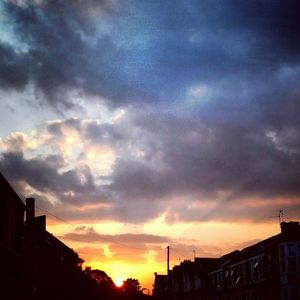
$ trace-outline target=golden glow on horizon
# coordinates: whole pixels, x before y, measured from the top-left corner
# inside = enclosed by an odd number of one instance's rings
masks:
[[[131,232],[164,236],[170,237],[175,248],[177,243],[179,245],[195,245],[196,255],[198,256],[217,257],[236,249],[240,249],[246,247],[245,242],[253,243],[258,239],[264,239],[280,232],[279,226],[276,221],[267,223],[239,222],[220,222],[182,223],[167,224],[163,215],[157,219],[139,226],[116,222],[90,223],[86,222],[80,225],[91,226],[99,233],[115,235],[124,234]],[[76,251],[85,261],[84,266],[89,266],[93,268],[102,270],[109,275],[116,284],[123,275],[125,280],[128,278],[134,278],[138,279],[142,286],[151,290],[154,278],[153,273],[166,274],[166,255],[165,250],[166,244],[162,243],[152,244],[148,244],[144,250],[135,250],[135,248],[124,248],[119,244],[114,244],[114,238],[111,243],[103,242],[89,242],[64,239],[62,235],[75,230],[72,226],[65,224],[55,224],[48,223],[47,229]],[[171,266],[180,263],[177,256],[173,253]],[[130,247],[130,243],[123,241],[124,245]],[[136,245],[134,246],[143,249],[143,245]],[[193,258],[192,250],[189,259]]]
[[[118,277],[115,282],[115,285],[118,287],[124,286],[123,285],[124,278],[122,277]]]
[[[166,266],[165,262],[161,263],[154,260],[147,261],[139,263],[130,262],[122,261],[95,261],[90,262],[86,261],[86,265],[94,269],[98,269],[102,270],[107,273],[107,275],[111,277],[114,283],[121,277],[120,274],[124,274],[124,281],[128,278],[134,278],[138,279],[142,287],[149,288],[151,291],[154,278],[154,272],[158,272],[160,274],[166,273]],[[81,257],[85,258],[84,256]]]

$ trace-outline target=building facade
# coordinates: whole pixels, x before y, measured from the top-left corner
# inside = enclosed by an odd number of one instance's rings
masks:
[[[204,299],[227,300],[262,300],[266,299],[291,300],[300,300],[300,227],[299,222],[281,222],[281,232],[277,235],[269,238],[246,248],[241,251],[237,250],[216,259],[202,258],[197,258],[193,261],[185,261],[171,270],[168,277],[169,287],[167,292],[169,299]]]
[[[35,198],[26,198],[26,204],[24,204],[20,198],[6,180],[0,172],[0,252],[2,259],[0,271],[0,299],[8,300],[21,299],[35,300],[72,299],[84,299],[86,295],[84,290],[79,286],[82,281],[81,263],[83,262],[74,251],[46,230],[46,216],[35,216]]]
[[[0,277],[0,295],[9,299],[17,298],[19,295],[19,283],[21,279],[23,269],[22,249],[22,245],[24,233],[24,218],[25,206],[19,197],[0,172],[0,254],[2,259]]]

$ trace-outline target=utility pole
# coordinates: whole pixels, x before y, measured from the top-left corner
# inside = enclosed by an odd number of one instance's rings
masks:
[[[170,254],[170,246],[167,246],[167,275],[169,275],[169,268]]]
[[[170,294],[170,282],[169,269],[170,263],[169,265],[170,261],[170,246],[167,246],[167,296],[169,300]]]

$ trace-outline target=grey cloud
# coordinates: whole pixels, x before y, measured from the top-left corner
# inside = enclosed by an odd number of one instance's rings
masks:
[[[59,120],[48,122],[45,126],[46,129],[48,133],[52,135],[55,138],[59,138],[63,136],[63,129],[66,128],[73,129],[79,132],[79,134],[82,130],[82,123],[80,119],[72,118],[68,118],[70,119],[62,120],[64,121]]]
[[[263,1],[255,0],[250,3],[241,1],[219,1],[217,5],[212,5],[210,1],[166,2],[155,1],[138,3],[130,2],[130,9],[119,1],[91,1],[77,1],[42,1],[41,6],[33,1],[24,1],[26,5],[15,5],[13,1],[4,6],[14,24],[17,38],[29,45],[28,53],[16,55],[14,51],[7,46],[1,48],[5,53],[2,68],[9,71],[2,74],[2,84],[8,87],[21,87],[30,81],[34,82],[38,89],[54,107],[70,109],[76,105],[66,90],[82,90],[85,95],[90,93],[111,99],[114,104],[121,105],[132,101],[155,102],[159,99],[183,99],[187,87],[201,81],[211,84],[224,77],[243,82],[254,81],[258,78],[264,81],[266,76],[272,77],[281,66],[299,63],[299,43],[297,37],[299,30],[299,4],[296,0],[290,1]],[[96,34],[94,14],[98,16],[97,22],[113,21],[107,16],[114,16],[114,25],[120,27],[100,38]],[[118,32],[124,33],[126,44],[124,49],[118,45],[122,40]],[[126,29],[121,28],[122,24],[132,29],[136,36],[128,35]],[[124,11],[124,21],[117,25],[118,17]],[[12,66],[19,72],[10,72]],[[133,43],[138,37],[140,43]],[[272,78],[269,82],[272,87]]]
[[[19,153],[6,152],[1,154],[0,167],[1,171],[13,182],[20,181],[24,181],[32,187],[43,193],[54,193],[59,201],[67,200],[76,202],[81,201],[83,195],[89,195],[89,199],[93,199],[93,195],[95,188],[93,178],[90,169],[86,167],[80,170],[71,170],[60,173],[58,170],[62,162],[61,158],[53,155],[45,158],[39,157],[31,159],[25,159],[22,153]],[[69,200],[63,193],[73,191],[77,195]],[[84,181],[80,180],[83,175]]]
[[[161,174],[155,170],[155,167],[149,167],[146,163],[135,160],[131,160],[127,159],[121,160],[119,159],[113,172],[112,178],[114,182],[109,186],[113,191],[119,194],[121,199],[146,199],[157,198],[157,196],[163,197],[167,191],[165,186],[167,179],[163,180],[164,174]]]
[[[0,165],[15,180],[24,180],[42,192],[54,192],[64,205],[71,204],[68,210],[73,212],[69,215],[59,206],[54,207],[62,217],[73,220],[82,220],[88,218],[118,220],[131,223],[140,222],[158,217],[161,213],[167,210],[170,203],[165,200],[181,199],[187,203],[191,201],[215,201],[220,202],[215,210],[206,209],[200,212],[195,209],[179,208],[169,209],[168,221],[173,223],[176,218],[186,221],[209,220],[213,219],[224,220],[233,220],[233,218],[263,220],[267,212],[255,213],[255,208],[240,207],[238,217],[234,212],[238,203],[243,204],[245,199],[258,198],[270,203],[264,209],[269,209],[274,197],[297,199],[300,193],[298,181],[299,169],[299,146],[297,142],[298,130],[292,125],[276,127],[267,119],[247,124],[232,124],[229,120],[216,123],[195,119],[187,120],[168,115],[146,113],[147,117],[137,114],[130,121],[125,119],[126,124],[103,124],[92,121],[85,122],[78,119],[70,119],[49,124],[48,129],[54,136],[59,136],[64,125],[76,129],[81,136],[97,144],[108,144],[114,148],[118,157],[113,166],[112,174],[105,176],[109,183],[97,185],[90,169],[84,170],[87,180],[84,184],[80,182],[78,175],[79,170],[72,170],[59,174],[56,169],[62,167],[64,163],[58,155],[45,158],[27,159],[20,155],[9,153],[4,154]],[[75,207],[82,207],[88,203],[109,203],[111,206],[79,210]],[[143,154],[136,156],[127,145],[134,145]],[[298,205],[295,201],[285,205],[285,209],[290,211]],[[20,169],[19,174],[14,174],[13,169]],[[75,195],[63,194],[72,190]]]
[[[299,4],[295,1],[252,1],[248,3],[240,1],[219,1],[217,5],[213,5],[208,1],[191,1],[183,3],[177,1],[163,4],[157,1],[139,4],[132,2],[132,15],[127,11],[133,22],[131,26],[135,26],[134,20],[140,20],[138,33],[151,41],[145,45],[146,49],[122,49],[115,44],[121,38],[115,33],[96,39],[93,14],[100,15],[101,20],[107,18],[102,13],[115,16],[114,12],[125,9],[119,2],[109,1],[88,1],[83,5],[81,1],[42,1],[42,5],[33,5],[33,1],[27,1],[25,6],[7,5],[7,10],[15,22],[17,36],[31,46],[28,53],[16,55],[7,45],[3,66],[12,65],[21,65],[20,72],[13,72],[23,78],[18,85],[20,87],[30,81],[34,82],[38,90],[42,92],[50,104],[62,110],[73,108],[77,102],[71,99],[70,91],[75,89],[109,98],[118,105],[123,105],[125,100],[147,102],[150,94],[153,103],[158,98],[182,100],[185,96],[185,92],[188,87],[199,82],[206,82],[214,87],[214,82],[226,77],[231,87],[233,81],[242,86],[249,82],[253,82],[251,90],[255,89],[259,81],[264,81],[266,90],[276,85],[274,75],[280,67],[297,63],[299,59],[298,52],[299,44],[296,37],[299,30],[298,11]],[[216,119],[228,117],[217,109],[221,102],[229,100],[230,96],[223,94],[205,109],[201,109],[199,113],[201,117],[207,113]],[[246,111],[251,110],[254,96],[253,91],[249,97],[238,95],[242,102],[248,101],[243,105]],[[14,87],[14,80],[3,72],[3,85]],[[145,61],[127,72],[127,66],[140,60]],[[85,37],[91,34],[93,45]],[[235,118],[242,111],[239,106]],[[13,85],[5,84],[8,79]],[[131,76],[136,77],[132,82]]]
[[[0,55],[1,59],[0,64],[0,87],[6,89],[12,88],[16,89],[20,89],[24,87],[28,82],[30,75],[28,71],[24,66],[29,65],[31,60],[29,56],[25,55],[18,54],[11,49],[8,45],[0,45]]]
[[[20,89],[32,82],[52,106],[60,108],[72,108],[76,103],[69,95],[73,89],[80,90],[84,96],[89,93],[106,97],[118,104],[144,102],[141,110],[132,105],[130,116],[117,124],[101,123],[71,118],[64,121],[50,122],[46,129],[53,139],[61,138],[64,128],[72,128],[91,143],[112,146],[118,155],[111,174],[106,177],[110,184],[96,186],[91,169],[57,172],[64,165],[63,159],[57,156],[27,159],[18,153],[3,153],[0,166],[14,182],[25,181],[39,191],[53,193],[63,202],[79,206],[89,202],[110,202],[112,207],[95,209],[92,217],[111,218],[133,222],[139,222],[153,218],[166,209],[166,201],[175,197],[202,201],[219,200],[218,210],[199,215],[184,209],[178,213],[182,220],[250,218],[257,220],[264,216],[251,210],[245,211],[241,208],[239,217],[233,214],[232,206],[248,198],[260,197],[271,203],[273,197],[299,197],[300,138],[299,65],[300,42],[298,35],[300,30],[299,1],[220,1],[214,6],[210,1],[132,2],[131,22],[119,23],[131,28],[139,40],[132,48],[127,43],[125,50],[115,44],[121,38],[115,33],[96,38],[95,13],[99,23],[110,18],[119,22],[119,2],[90,0],[84,3],[79,1],[42,1],[42,6],[28,0],[23,7],[7,2],[5,8],[13,23],[18,38],[29,47],[27,51],[21,52],[5,44],[0,44],[0,87]],[[213,94],[188,102],[188,89],[203,83]],[[76,212],[71,218],[78,219],[86,217],[88,212]],[[88,180],[83,184],[77,175],[83,173]],[[299,210],[296,201],[285,208]],[[143,97],[145,92],[153,96],[147,107],[148,96]],[[65,195],[69,190],[74,191],[77,197]],[[223,199],[218,198],[220,193],[226,193]],[[158,96],[166,101],[157,103]],[[129,37],[121,30],[125,40]]]
[[[23,87],[31,81],[37,89],[47,101],[57,109],[71,109],[75,104],[67,90],[81,90],[85,92],[116,99],[123,98],[123,91],[126,95],[127,88],[118,74],[117,66],[122,60],[122,54],[113,43],[110,37],[106,36],[96,39],[96,45],[89,44],[83,36],[90,33],[95,35],[95,19],[84,15],[97,13],[97,11],[104,11],[109,12],[119,6],[112,1],[89,1],[85,2],[79,1],[44,1],[40,6],[28,1],[25,5],[17,5],[8,2],[3,5],[6,12],[11,18],[15,29],[15,33],[18,38],[28,45],[28,49],[26,53],[15,54],[12,48],[2,46],[3,58],[1,66],[5,73],[1,72],[1,80],[8,88]],[[112,90],[112,85],[115,81],[116,86]]]
[[[132,234],[130,233],[126,234],[122,234],[110,235],[97,233],[92,227],[80,226],[75,228],[74,232],[68,233],[62,236],[66,238],[76,239],[84,241],[93,243],[102,242],[108,242],[112,244],[121,244],[119,243],[126,244],[150,244],[165,243],[169,243],[170,241],[169,237],[147,234]]]
[[[75,196],[63,196],[59,198],[62,202],[54,205],[50,204],[49,199],[42,194],[33,193],[25,196],[35,197],[37,200],[37,205],[42,209],[50,212],[50,214],[46,213],[52,222],[60,222],[63,220],[77,224],[76,223],[90,221],[88,222],[111,221],[117,221],[132,224],[136,224],[145,222],[159,216],[161,212],[159,206],[148,203],[145,201],[130,201],[122,200],[118,202],[110,198],[102,196],[101,189],[96,195],[85,193],[83,194],[75,193]],[[24,186],[19,184],[19,182],[12,182],[19,192],[20,191],[24,190]],[[105,203],[102,207],[101,203]]]
[[[262,198],[264,199],[251,198],[245,199],[241,193],[240,197],[229,199],[228,198],[216,200],[217,204],[210,208],[189,207],[186,205],[179,206],[175,204],[169,210],[166,216],[166,222],[170,223],[183,222],[195,222],[200,221],[204,222],[212,220],[223,222],[241,222],[246,221],[251,222],[274,223],[278,222],[278,211],[283,208],[285,214],[290,220],[298,218],[300,211],[299,199],[296,197],[290,197],[288,202],[283,201],[287,198],[280,197],[281,201],[273,201],[273,198],[268,199]],[[259,204],[255,204],[257,200]]]
[[[299,152],[287,153],[278,148],[266,137],[265,128],[251,130],[240,126],[235,127],[226,123],[206,126],[200,122],[193,122],[176,120],[176,122],[160,121],[154,118],[148,125],[142,120],[145,136],[148,130],[152,132],[148,136],[154,138],[150,141],[156,145],[160,152],[145,148],[146,154],[145,158],[135,159],[119,159],[113,171],[111,188],[115,191],[122,193],[123,197],[127,199],[136,198],[160,199],[174,195],[212,195],[218,191],[230,191],[235,193],[239,196],[254,195],[266,196],[285,195],[299,195],[299,186],[297,182],[299,164]],[[161,155],[156,165],[150,163],[154,158],[157,154]],[[157,126],[162,129],[157,131]]]
[[[226,33],[234,33],[238,41],[240,37],[247,37],[247,41],[252,47],[249,59],[256,60],[263,65],[286,62],[292,63],[299,59],[299,51],[300,44],[296,37],[300,29],[299,16],[299,2],[295,0],[289,1],[271,1],[273,0],[263,1],[257,0],[249,2],[229,0],[231,1],[219,1],[217,5],[211,5],[211,1],[202,1],[200,4],[195,1],[190,2],[185,6],[192,8],[188,11],[193,15],[194,21],[199,23],[207,29],[215,32],[220,30]],[[246,45],[240,45],[246,47]]]

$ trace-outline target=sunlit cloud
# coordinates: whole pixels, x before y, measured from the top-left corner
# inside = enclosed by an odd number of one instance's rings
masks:
[[[29,137],[29,136],[22,132],[11,132],[4,140],[0,139],[0,150],[2,147],[2,151],[10,151],[23,152],[29,150],[35,149],[37,146],[37,142],[34,136],[33,137]]]

